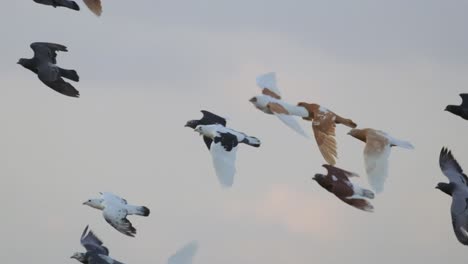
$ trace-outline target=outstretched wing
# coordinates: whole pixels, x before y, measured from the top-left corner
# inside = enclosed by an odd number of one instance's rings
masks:
[[[107,202],[119,204],[124,205],[128,204],[128,202],[124,199],[112,193],[107,192],[103,192],[102,194],[102,198]]]
[[[226,119],[219,116],[208,111],[204,110],[202,110],[203,118],[200,120],[199,125],[203,125],[220,124],[226,127]]]
[[[462,101],[461,106],[464,107],[468,107],[468,94],[460,94],[460,96],[462,99]]]
[[[196,253],[198,249],[198,245],[196,241],[193,241],[177,251],[175,254],[168,258],[167,264],[191,264]]]
[[[351,198],[340,198],[342,201],[358,209],[368,212],[372,212],[374,211],[374,207],[373,206],[368,200],[364,199],[356,198],[357,199]]]
[[[335,126],[334,116],[331,112],[325,113],[321,112],[317,112],[312,122],[312,126],[315,138],[318,145],[320,151],[322,155],[327,162],[332,165],[336,164],[337,150],[337,143],[335,137]]]
[[[128,236],[134,237],[136,233],[136,229],[132,226],[131,222],[127,219],[126,220],[127,212],[123,207],[120,207],[107,205],[105,209],[103,211],[103,215],[106,221],[117,230],[123,234],[127,235]]]
[[[299,124],[295,118],[293,116],[289,115],[289,113],[281,104],[277,103],[268,103],[267,107],[272,113],[286,125],[301,135],[307,138],[309,138],[309,137]]]
[[[57,51],[61,51],[66,52],[68,51],[66,46],[60,44],[43,42],[35,42],[30,45],[31,48],[34,52],[34,57],[38,58],[40,60],[45,61],[43,60],[48,61],[51,63],[56,64]]]
[[[89,252],[96,253],[94,254],[99,254],[108,255],[109,253],[108,249],[107,248],[103,246],[103,242],[90,230],[87,234],[88,229],[87,225],[81,237],[80,241],[83,246]]]
[[[274,72],[270,72],[259,76],[256,78],[256,82],[258,86],[262,89],[262,93],[277,99],[281,99],[281,94],[277,86],[276,79],[276,75]]]
[[[230,187],[233,185],[233,181],[236,170],[235,166],[237,147],[237,139],[234,135],[228,136],[224,135],[225,139],[219,138],[215,138],[214,142],[211,145],[210,151],[212,156],[213,163],[215,170],[217,176],[222,186],[226,187]],[[235,142],[233,141],[235,137]]]
[[[79,98],[80,94],[78,90],[73,87],[70,83],[66,82],[63,78],[59,77],[54,80],[53,78],[53,73],[47,72],[46,70],[42,71],[41,70],[42,67],[39,68],[38,76],[41,81],[50,88],[66,96]]]
[[[391,149],[389,141],[387,138],[375,132],[367,132],[366,145],[364,151],[364,159],[366,170],[368,177],[369,183],[374,191],[378,193],[383,191],[385,181],[388,175],[388,160],[390,153],[390,149]]]
[[[454,183],[459,184],[467,185],[468,181],[468,180],[467,176],[463,173],[463,170],[451,153],[451,151],[446,148],[442,148],[440,155],[439,160],[440,167],[444,175],[449,178],[449,181]]]
[[[332,175],[336,176],[336,177],[344,180],[348,180],[348,178],[353,177],[359,177],[359,175],[355,173],[347,171],[337,167],[331,165],[325,164],[322,165],[322,166],[327,169],[328,175],[329,176],[331,177]]]
[[[101,0],[83,0],[86,5],[96,16],[100,16],[102,13],[102,9]]]

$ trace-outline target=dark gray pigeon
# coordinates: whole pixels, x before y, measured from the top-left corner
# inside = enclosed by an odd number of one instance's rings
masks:
[[[67,52],[67,48],[63,45],[51,43],[36,42],[29,45],[34,52],[34,57],[30,59],[21,58],[17,63],[37,74],[39,79],[46,85],[56,91],[70,97],[79,97],[79,92],[69,83],[64,81],[63,77],[76,82],[79,82],[79,76],[75,70],[69,70],[58,67],[56,64],[57,51]]]
[[[173,255],[169,257],[167,263],[170,264],[192,264],[193,259],[198,249],[198,243],[195,241],[191,242],[180,249]]]
[[[53,6],[54,8],[59,7],[64,7],[78,11],[80,10],[80,8],[76,2],[69,0],[32,0],[35,2],[40,4]]]
[[[468,245],[468,186],[467,187],[468,180],[467,176],[464,174],[462,169],[449,150],[444,147],[441,151],[439,161],[441,169],[445,176],[449,179],[449,183],[438,183],[436,188],[449,195],[452,197],[451,213],[454,232],[459,242],[465,245]]]
[[[86,249],[86,253],[76,253],[70,257],[76,259],[84,264],[124,264],[114,260],[109,256],[109,250],[104,246],[102,241],[96,236],[94,234],[91,230],[88,233],[88,227],[87,225],[81,237],[80,241],[82,246]]]
[[[453,113],[453,114],[461,117],[462,118],[466,120],[468,120],[468,94],[460,94],[461,99],[462,97],[462,101],[461,105],[449,105],[445,108],[445,112],[446,111]]]

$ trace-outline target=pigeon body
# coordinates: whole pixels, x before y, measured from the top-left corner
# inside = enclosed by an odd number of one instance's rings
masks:
[[[335,132],[336,124],[342,124],[354,129],[357,125],[350,119],[343,118],[331,111],[317,104],[311,104],[302,102],[297,105],[304,108],[308,111],[308,116],[302,118],[305,120],[312,121],[312,127],[317,144],[322,155],[327,162],[332,165],[336,165],[337,151],[337,143],[335,137]]]
[[[70,257],[76,259],[80,262],[84,264],[124,264],[109,257],[109,251],[103,244],[103,242],[90,230],[88,233],[88,227],[87,225],[82,235],[80,241],[81,245],[86,249],[86,253],[75,253]]]
[[[213,143],[209,147],[217,177],[224,187],[228,187],[232,186],[234,177],[236,171],[235,164],[237,148],[239,143],[243,143],[255,147],[259,147],[261,143],[257,138],[249,136],[245,134],[231,129],[219,124],[212,125],[198,125],[194,130],[203,136],[211,139]]]
[[[150,214],[150,210],[146,206],[141,206],[129,205],[126,200],[118,196],[111,193],[103,192],[105,193],[101,193],[101,198],[95,199],[90,199],[82,204],[95,208],[103,211],[103,215],[106,221],[117,230],[123,234],[129,236],[134,237],[136,233],[136,229],[132,226],[131,222],[127,219],[127,215],[134,215],[147,216]]]
[[[79,77],[75,70],[69,70],[60,68],[56,64],[57,51],[67,52],[68,51],[66,47],[60,44],[36,42],[30,45],[34,52],[34,57],[30,59],[21,58],[18,62],[19,64],[35,73],[44,84],[56,91],[67,96],[74,97],[79,97],[79,92],[69,83],[64,81],[63,77],[77,82],[79,81]]]
[[[321,186],[328,191],[332,193],[341,200],[346,203],[354,207],[368,212],[372,212],[374,208],[373,207],[366,198],[373,199],[375,194],[372,191],[361,188],[353,184],[349,179],[351,177],[358,177],[356,173],[349,172],[333,166],[324,164],[326,165],[322,165],[327,169],[327,175],[320,174],[316,174],[313,179]]]
[[[205,110],[202,110],[203,117],[201,119],[197,120],[191,120],[186,123],[185,127],[189,127],[193,129],[194,129],[199,125],[211,125],[218,124],[224,126],[226,126],[226,119],[210,112]],[[203,140],[209,150],[213,140],[207,136],[203,136]]]
[[[448,105],[445,110],[466,120],[468,120],[468,94],[460,94],[461,99],[462,97],[462,101],[461,105],[457,106],[458,105]]]
[[[32,0],[35,2],[40,4],[53,6],[54,8],[59,7],[65,7],[74,10],[79,11],[80,9],[77,3],[73,1],[69,0]]]
[[[438,189],[452,197],[451,213],[453,229],[458,241],[464,245],[468,245],[468,185],[468,178],[464,173],[461,167],[448,149],[443,148],[440,154],[439,161],[440,167],[444,175],[449,179],[449,183],[440,183],[435,187]]]
[[[195,241],[191,242],[180,249],[173,255],[169,257],[167,263],[170,264],[192,264],[193,259],[198,249],[198,243]]]
[[[287,103],[281,99],[281,95],[278,88],[276,84],[276,77],[275,73],[268,73],[257,77],[257,84],[262,90],[262,95],[260,95],[253,97],[249,100],[256,108],[267,114],[274,115],[279,118],[282,122],[295,131],[304,137],[308,138],[308,136],[299,124],[292,115],[296,116],[305,117],[309,116],[307,110],[302,107],[297,106]]]
[[[390,153],[391,146],[397,146],[412,150],[414,148],[411,143],[397,139],[382,131],[369,128],[365,129],[352,129],[348,134],[366,143],[364,150],[364,160],[369,182],[373,190],[378,193],[382,192],[384,188],[384,183],[388,175],[388,160]]]

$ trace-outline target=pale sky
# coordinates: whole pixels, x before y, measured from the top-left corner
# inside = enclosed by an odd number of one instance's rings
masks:
[[[110,249],[112,257],[124,263],[163,263],[180,247],[195,239],[200,246],[193,264],[377,263],[461,263],[468,258],[467,248],[458,243],[453,233],[450,215],[450,197],[434,188],[439,181],[446,181],[437,163],[442,145],[452,149],[461,166],[468,170],[467,122],[444,111],[446,104],[460,104],[459,92],[468,92],[468,30],[468,1],[402,0],[285,1],[247,0],[229,1],[201,0],[192,2],[143,0],[135,1],[103,0],[104,14],[98,19],[82,5],[81,12],[35,4],[32,0],[4,1],[0,10],[1,55],[0,66],[0,121],[3,125],[0,140],[0,198],[3,202],[0,254],[3,263],[78,263],[69,258],[75,251],[83,251],[78,238],[88,224]],[[255,76],[275,70],[285,100],[292,103],[302,101],[319,103],[345,117],[352,118],[359,126],[380,129],[415,144],[415,151],[393,148],[390,158],[390,174],[383,193],[374,200],[375,214],[365,213],[346,205],[311,180],[324,162],[314,141],[302,138],[273,117],[256,110],[247,100],[260,92],[255,83]],[[201,108],[229,117],[229,126],[261,139],[263,144],[258,150],[245,145],[238,150],[237,173],[232,189],[222,189],[216,179],[209,154],[199,136],[183,126],[187,120],[199,118]],[[34,41],[56,42],[68,46],[69,52],[59,54],[58,65],[76,69],[82,79],[75,86],[81,93],[81,99],[68,98],[47,88],[29,71],[16,64],[18,58],[33,56],[29,46]],[[151,209],[150,217],[129,217],[138,231],[136,238],[125,237],[107,224],[99,211],[82,205],[83,201],[97,196],[99,191],[111,191],[124,197],[131,203],[145,205]],[[337,166],[361,174],[358,184],[368,188],[362,156],[363,144],[347,135],[348,128],[339,126],[337,132],[339,159]],[[304,128],[311,134],[310,122],[300,121]]]

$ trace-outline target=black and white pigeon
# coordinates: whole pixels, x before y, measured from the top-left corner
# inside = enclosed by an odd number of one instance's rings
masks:
[[[466,120],[468,120],[468,94],[464,93],[466,94],[460,94],[461,99],[462,97],[462,101],[461,105],[448,105],[445,109],[445,111],[451,112],[451,113],[460,117]]]
[[[86,249],[86,253],[82,253],[78,252],[73,254],[71,258],[75,259],[84,264],[124,264],[109,257],[109,251],[107,247],[103,246],[103,243],[90,229],[88,233],[88,227],[87,225],[82,235],[80,241],[81,245]]]
[[[64,81],[63,77],[76,82],[79,82],[79,77],[76,71],[61,68],[56,65],[57,50],[58,51],[68,52],[67,47],[59,44],[40,42],[36,42],[29,45],[34,52],[34,57],[30,59],[22,58],[17,63],[37,74],[38,78],[46,85],[56,91],[67,96],[74,97],[79,97],[79,92],[69,83]]]
[[[123,234],[129,236],[134,237],[136,233],[136,229],[133,227],[131,222],[127,219],[127,215],[132,215],[149,216],[150,211],[146,206],[141,206],[129,205],[126,200],[114,194],[106,192],[101,193],[101,198],[94,199],[90,199],[83,203],[83,204],[99,210],[103,210],[103,215],[106,221],[117,230]]]
[[[205,110],[202,110],[203,117],[201,119],[197,120],[191,120],[186,123],[185,127],[189,127],[193,129],[194,129],[199,125],[209,125],[218,124],[224,126],[226,126],[226,119],[210,112]],[[211,144],[213,140],[207,136],[203,136],[203,139],[208,149],[210,149]]]
[[[194,257],[198,249],[198,244],[196,241],[192,241],[180,249],[173,255],[169,257],[167,263],[170,264],[192,264],[193,260]]]
[[[194,131],[198,132],[203,136],[207,137],[213,140],[213,141],[209,147],[211,153],[216,174],[222,186],[226,187],[230,187],[233,185],[233,181],[236,170],[235,165],[237,147],[240,142],[255,147],[259,147],[261,143],[259,139],[231,129],[219,124],[215,124],[213,125],[198,125]]]
[[[71,0],[33,0],[34,2],[45,5],[53,6],[54,8],[59,7],[64,7],[79,11],[80,9],[79,5],[75,2]],[[100,16],[102,13],[102,7],[101,0],[82,0],[92,13],[93,12],[96,16]]]
[[[453,228],[458,241],[464,245],[468,245],[468,185],[467,187],[468,179],[461,167],[448,149],[444,148],[441,151],[439,161],[441,170],[445,176],[449,179],[449,183],[444,183],[440,182],[436,187],[438,189],[452,197],[451,213]]]

